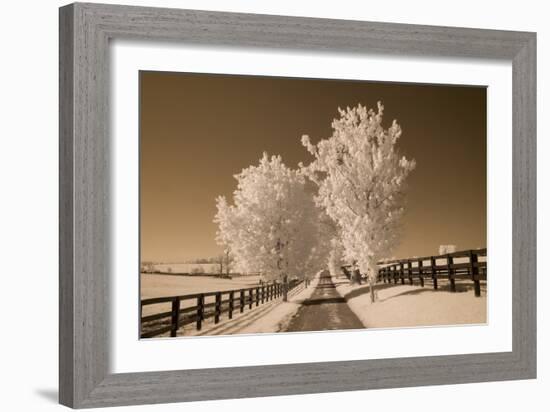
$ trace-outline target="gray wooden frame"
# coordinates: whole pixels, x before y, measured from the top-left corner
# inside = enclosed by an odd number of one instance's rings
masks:
[[[60,8],[60,360],[60,403],[76,408],[279,395],[536,378],[536,34],[532,33],[259,15],[77,3]],[[216,44],[303,50],[325,50],[357,53],[366,52],[415,55],[505,59],[513,63],[513,348],[511,352],[265,366],[119,374],[109,374],[108,327],[108,271],[109,249],[108,178],[109,174],[108,97],[109,40],[115,38],[189,42],[201,45]]]

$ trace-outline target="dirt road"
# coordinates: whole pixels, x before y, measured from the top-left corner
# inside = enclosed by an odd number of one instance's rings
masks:
[[[320,274],[320,278],[315,290],[310,298],[305,301],[289,323],[285,331],[292,332],[301,331],[337,330],[350,329],[364,329],[363,324],[351,310],[344,299],[338,294],[328,271]]]

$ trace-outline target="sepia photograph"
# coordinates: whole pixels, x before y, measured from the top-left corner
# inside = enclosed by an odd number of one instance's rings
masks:
[[[141,71],[139,76],[140,190],[140,325],[140,338],[194,337],[245,334],[307,332],[487,324],[487,93],[486,86],[384,82],[376,81]]]

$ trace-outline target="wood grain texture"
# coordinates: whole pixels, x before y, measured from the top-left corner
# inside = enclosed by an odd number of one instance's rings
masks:
[[[73,87],[73,54],[74,20],[68,8],[60,14],[59,57],[60,66],[59,81],[59,127],[60,131],[59,154],[59,217],[60,221],[59,234],[59,343],[59,389],[59,401],[64,404],[73,404],[74,359],[73,342],[74,338],[73,315],[73,237],[74,230],[73,221],[73,188],[74,184],[73,163],[73,116],[74,110]]]
[[[536,36],[532,36],[517,53],[513,60],[513,202],[513,325],[513,353],[520,357],[519,364],[536,377],[536,350],[537,346],[536,333]]]
[[[77,3],[60,9],[60,352],[60,403],[76,408],[307,393],[534,378],[536,374],[536,143],[536,36],[532,33],[274,16]],[[108,96],[109,40],[119,38],[223,45],[355,53],[404,54],[464,58],[495,58],[513,61],[513,190],[513,351],[500,353],[265,366],[238,368],[229,368],[123,374],[110,374],[109,369],[108,319],[109,289],[109,173]]]

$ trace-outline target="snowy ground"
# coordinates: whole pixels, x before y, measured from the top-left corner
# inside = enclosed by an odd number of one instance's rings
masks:
[[[172,274],[183,274],[190,275],[199,274],[220,275],[220,267],[219,263],[153,263],[151,267],[151,271]],[[233,277],[253,275],[248,273],[239,273],[230,271],[229,275]],[[223,269],[224,275],[226,269],[224,265]]]
[[[158,263],[154,265],[154,269],[162,272],[166,272],[171,271],[175,273],[190,273],[194,272],[203,273],[219,273],[219,264],[213,263]]]
[[[221,291],[250,288],[258,285],[260,280],[259,275],[236,277],[232,279],[226,279],[204,276],[187,276],[169,275],[149,274],[141,273],[141,298],[144,299],[158,297],[172,296]],[[143,316],[170,310],[170,303],[164,303],[160,304],[143,306]],[[185,300],[182,307],[192,306],[197,303],[193,301]],[[209,303],[215,297],[209,297],[205,303]]]
[[[368,285],[350,285],[349,281],[344,275],[339,276],[333,276],[333,280],[340,295],[345,298],[351,309],[359,318],[367,328],[403,327],[486,323],[487,315],[487,301],[485,287],[482,287],[482,297],[475,297],[472,287],[472,282],[456,280],[457,292],[451,294],[445,281],[439,281],[440,287],[438,291],[433,290],[431,283],[426,282],[424,287],[398,284],[392,285],[381,283],[376,286],[378,297],[373,305],[370,301],[370,290]]]
[[[284,331],[290,320],[298,310],[302,302],[310,297],[319,281],[317,275],[307,288],[302,285],[290,293],[287,302],[283,302],[281,298],[271,303],[265,304],[248,312],[243,313],[231,320],[226,319],[218,324],[211,323],[199,333],[196,331],[191,331],[190,335],[214,335],[237,334],[268,333],[274,333]]]
[[[226,279],[199,275],[189,276],[150,274],[141,273],[141,295],[143,299],[147,298],[179,295],[190,294],[202,292],[221,291],[244,288],[253,287],[258,285],[261,277],[257,275],[237,277],[230,279]]]
[[[246,334],[267,333],[274,333],[284,331],[291,319],[296,313],[304,300],[308,299],[314,291],[319,279],[317,275],[306,289],[302,284],[289,293],[288,302],[283,302],[281,298],[259,306],[254,306],[252,310],[246,309],[242,314],[237,311],[234,314],[233,319],[229,320],[225,313],[218,324],[214,324],[212,318],[205,320],[201,331],[197,331],[194,324],[185,325],[185,327],[179,329],[178,336],[196,336]],[[167,333],[158,337],[168,337]]]

